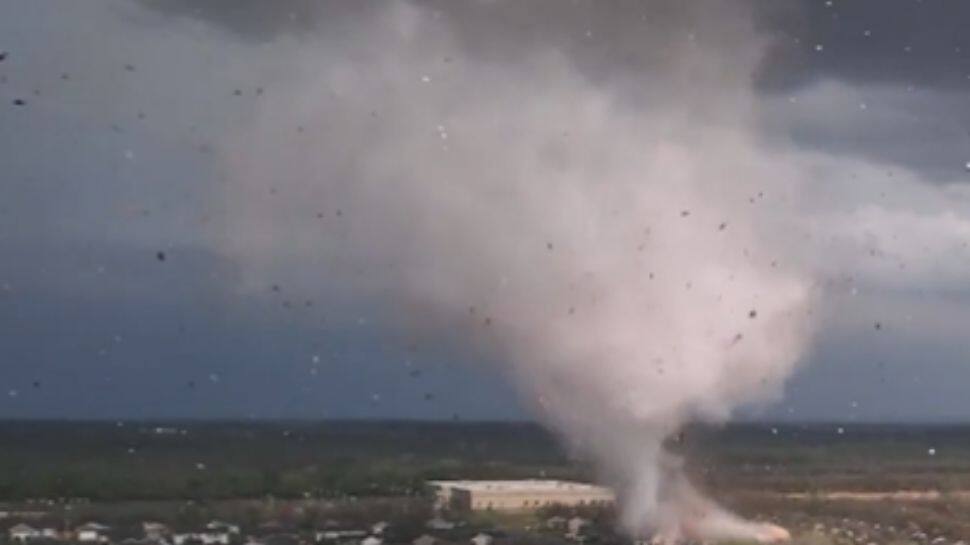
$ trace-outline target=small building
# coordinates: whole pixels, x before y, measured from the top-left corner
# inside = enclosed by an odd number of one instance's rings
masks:
[[[368,531],[359,529],[346,529],[332,528],[330,529],[315,531],[315,539],[316,543],[358,543],[368,535]]]
[[[470,541],[472,545],[490,545],[494,542],[494,538],[491,535],[481,532],[471,538]]]
[[[451,521],[446,520],[439,516],[428,520],[426,523],[426,527],[432,530],[445,531],[454,529],[456,527],[456,523]]]
[[[590,524],[590,521],[584,518],[577,516],[570,518],[567,524],[567,530],[566,537],[573,539],[579,539],[583,534],[584,529]]]
[[[169,536],[171,532],[168,526],[162,523],[150,521],[142,522],[142,530],[146,539],[158,541],[162,540]]]
[[[174,545],[184,545],[188,543],[199,543],[203,545],[229,545],[231,538],[230,534],[224,531],[209,530],[174,534],[172,538]]]
[[[110,530],[110,527],[96,522],[89,522],[74,529],[76,540],[80,542],[93,543],[103,543],[109,541],[108,531]]]
[[[448,481],[431,481],[429,484],[436,494],[436,507],[468,511],[488,510],[505,511],[534,511],[542,507],[553,505],[561,505],[566,507],[609,505],[615,503],[615,493],[607,488],[590,484],[568,481],[527,479],[529,480],[506,480],[486,481],[470,480]]]
[[[240,534],[240,527],[237,525],[217,520],[213,520],[206,524],[206,530],[217,532],[224,532],[230,534]]]
[[[544,522],[545,527],[550,530],[559,531],[563,531],[566,529],[568,521],[565,517],[557,515],[549,518]]]
[[[24,543],[24,542],[39,538],[41,537],[41,531],[24,523],[19,523],[8,529],[8,534],[11,541]]]

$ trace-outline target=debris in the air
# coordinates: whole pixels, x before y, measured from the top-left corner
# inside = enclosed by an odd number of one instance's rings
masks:
[[[727,223],[725,222],[723,222],[719,224],[718,229],[720,231],[722,231],[726,229],[727,225]]]
[[[12,101],[14,105],[18,106],[22,106],[26,105],[26,101],[24,99],[18,98]]]
[[[37,380],[34,380],[32,384],[35,389],[39,389],[41,386],[41,382]]]
[[[874,324],[874,328],[877,330],[881,330],[882,328],[882,324],[879,322],[875,322]]]
[[[732,344],[736,344],[742,340],[743,339],[743,335],[741,333],[737,333],[734,337],[732,341]]]
[[[431,81],[431,77],[427,75],[423,75],[420,80],[424,83],[430,83]]]
[[[430,401],[434,399],[434,394],[432,393],[425,393],[424,396],[424,400],[426,401]]]
[[[258,96],[262,96],[262,95],[264,91],[262,87],[257,87],[255,90],[255,94]]]
[[[927,451],[928,455],[931,456],[935,456],[936,454],[936,449],[934,448],[929,448]]]
[[[280,286],[277,284],[273,284],[271,288],[272,291],[275,292],[280,292]]]
[[[754,309],[753,309],[749,311],[748,316],[748,317],[753,319],[754,318],[757,316],[757,311]]]
[[[548,250],[553,250],[554,247],[552,242],[547,242],[547,246],[546,244]]]
[[[821,52],[825,49],[824,48],[823,44],[817,44],[814,46],[814,50],[817,52]]]
[[[690,211],[688,210],[683,210],[680,212],[680,216],[682,217],[686,217],[690,215]]]
[[[233,93],[234,96],[242,96],[242,90],[240,89],[235,89]]]
[[[8,56],[8,52],[4,51],[0,51],[0,61],[5,61]]]
[[[131,64],[126,64],[124,67],[125,70],[130,72],[134,72],[135,70],[135,66]]]
[[[967,161],[964,165],[965,170],[970,171],[970,161]]]
[[[156,255],[157,260],[163,263],[166,259],[166,253],[163,251],[158,251]]]
[[[65,72],[61,74],[60,78],[65,81],[70,79],[70,74]]]

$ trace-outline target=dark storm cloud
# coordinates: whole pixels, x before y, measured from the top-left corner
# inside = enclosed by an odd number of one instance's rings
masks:
[[[916,0],[803,0],[762,9],[760,26],[780,38],[764,63],[759,82],[767,90],[779,92],[827,78],[838,79],[856,83],[878,83],[912,85],[921,88],[970,88],[970,43],[966,31],[970,16],[970,4],[957,0],[926,1]]]
[[[970,19],[970,4],[958,1],[882,0],[846,1],[809,0],[773,6],[760,12],[759,26],[776,37],[755,79],[761,92],[778,100],[770,101],[764,118],[773,131],[788,136],[804,148],[849,157],[857,157],[915,171],[928,182],[947,183],[965,181],[970,133],[970,40],[965,30]]]
[[[323,305],[322,294],[335,291],[332,263],[300,262],[282,250],[277,264],[284,273],[243,289],[239,263],[218,250],[221,240],[233,236],[224,196],[240,190],[222,169],[218,140],[226,134],[244,135],[253,110],[284,123],[272,108],[286,109],[285,90],[300,62],[314,73],[339,61],[358,62],[351,44],[368,42],[355,34],[385,3],[300,0],[117,0],[94,4],[65,1],[12,0],[0,6],[0,49],[9,53],[0,66],[0,163],[4,168],[0,208],[0,324],[8,333],[0,342],[0,415],[35,416],[377,416],[390,414],[448,418],[453,411],[480,417],[518,415],[511,392],[493,376],[447,364],[468,358],[463,353],[412,353],[373,327],[375,309],[347,303]],[[735,81],[757,81],[756,107],[764,115],[764,136],[773,143],[855,161],[866,188],[839,162],[819,177],[846,177],[827,186],[825,206],[863,207],[874,202],[905,212],[901,217],[877,215],[860,229],[865,245],[847,241],[844,253],[883,252],[899,234],[915,232],[905,274],[888,265],[877,273],[929,292],[965,285],[965,255],[931,241],[966,239],[956,198],[938,204],[931,181],[960,182],[970,146],[963,136],[970,109],[966,89],[966,45],[959,43],[970,7],[961,2],[903,0],[759,3],[757,25],[775,39],[768,58],[757,71],[734,74]],[[476,69],[502,71],[540,49],[562,55],[589,84],[618,97],[630,112],[668,100],[693,101],[692,113],[703,115],[705,90],[720,77],[700,69],[663,94],[638,82],[668,62],[670,51],[693,41],[729,51],[750,29],[742,16],[727,29],[704,18],[704,4],[683,2],[454,2],[418,2],[434,33],[444,28],[452,38],[436,55],[435,70],[472,60]],[[884,372],[893,386],[892,406],[864,403],[859,413],[894,418],[923,412],[936,387],[965,383],[960,354],[965,347],[952,324],[968,323],[965,311],[929,300],[915,321],[926,327],[890,348],[873,349],[872,337],[824,339],[817,359],[831,364],[811,367],[792,389],[799,419],[834,415],[825,395],[831,382],[847,385],[837,393],[845,406]],[[839,312],[858,323],[828,325],[829,330],[870,331],[878,319],[894,334],[914,303],[885,306],[868,298]],[[274,246],[294,250],[297,238],[339,234],[329,202],[323,221],[308,213],[312,227],[283,229]],[[952,208],[958,211],[914,231],[910,216]],[[335,126],[328,117],[322,124],[336,142],[354,135],[354,122]],[[966,409],[957,392],[949,392],[934,409],[951,414]],[[935,375],[915,384],[913,360],[938,362]],[[267,202],[287,201],[287,187],[274,196],[269,175],[257,194]],[[484,384],[481,396],[448,395],[468,384]],[[644,34],[645,21],[664,16],[671,24]],[[849,361],[864,361],[847,381],[838,380]],[[280,134],[295,134],[305,119],[297,119]],[[311,375],[315,354],[327,363]],[[887,365],[877,372],[870,362],[885,357]],[[945,268],[931,263],[940,256],[950,256]]]
[[[846,156],[856,156],[922,172],[929,181],[951,182],[963,173],[970,136],[970,96],[962,92],[970,88],[970,44],[964,31],[970,19],[970,5],[959,1],[877,0],[852,1],[792,0],[780,2],[738,3],[738,11],[752,10],[756,28],[771,37],[770,47],[754,78],[759,90],[769,96],[787,97],[825,81],[844,82],[846,92],[824,104],[770,104],[765,110],[766,126],[806,148]],[[750,30],[713,28],[703,16],[707,6],[698,2],[686,7],[668,2],[574,2],[564,7],[562,2],[454,2],[427,0],[416,3],[433,11],[455,34],[463,54],[499,63],[513,61],[529,49],[552,48],[564,54],[588,78],[626,97],[634,106],[665,100],[639,85],[638,75],[663,67],[673,48],[687,40],[715,42],[726,48]],[[275,2],[217,0],[208,2],[141,0],[146,7],[168,16],[196,19],[227,30],[242,40],[268,41],[283,36],[330,35],[348,30],[354,20],[374,10],[377,4],[286,0]],[[645,32],[648,22],[659,17],[672,22],[666,27]],[[452,60],[448,52],[442,52],[442,63]],[[874,96],[873,87],[880,87],[883,96]],[[697,74],[699,88],[703,86],[703,74]]]
[[[913,0],[786,0],[779,2],[738,2],[738,10],[755,12],[757,27],[776,39],[759,72],[757,81],[767,91],[783,91],[829,77],[857,82],[903,83],[929,88],[970,86],[970,45],[964,29],[970,21],[970,4],[957,0],[927,1]],[[564,2],[450,2],[442,0],[425,0],[415,3],[436,11],[452,24],[471,52],[499,56],[542,44],[561,49],[593,73],[646,68],[665,53],[664,48],[645,49],[644,20],[676,16],[667,36],[691,34],[703,40],[705,3],[700,2],[686,8],[674,2],[641,2],[618,0],[604,4],[593,2],[573,2],[564,7]],[[146,7],[168,16],[196,19],[230,31],[242,40],[267,41],[283,35],[321,31],[338,32],[342,23],[377,9],[379,2],[333,2],[314,0],[213,0],[201,3],[190,0],[136,0]],[[594,47],[577,38],[589,30]]]
[[[170,17],[198,19],[227,30],[240,39],[251,41],[266,41],[274,39],[281,34],[310,32],[317,29],[323,21],[335,22],[346,14],[365,8],[369,2],[321,2],[317,0],[274,0],[269,2],[261,0],[209,0],[201,2],[193,0],[136,0],[148,8]]]

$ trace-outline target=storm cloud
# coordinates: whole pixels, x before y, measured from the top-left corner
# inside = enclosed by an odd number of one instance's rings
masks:
[[[270,137],[299,165],[321,140],[347,163],[324,171],[351,187],[359,170],[351,158],[376,142],[392,109],[408,106],[402,97],[353,106],[363,119],[328,110],[299,109],[307,98],[295,91],[336,65],[395,57],[379,35],[363,57],[357,29],[386,10],[382,3],[258,2],[166,2],[117,0],[100,4],[9,2],[0,11],[7,60],[0,63],[0,134],[4,164],[0,277],[0,320],[18,334],[3,341],[6,414],[107,416],[128,414],[329,415],[509,416],[510,393],[492,377],[488,391],[495,401],[475,407],[441,393],[481,367],[448,365],[464,356],[453,346],[432,347],[422,335],[390,333],[382,324],[383,308],[342,293],[338,279],[401,264],[399,260],[361,265],[345,247],[320,251],[321,237],[350,239],[369,224],[341,194],[309,195],[270,171],[250,174],[260,182],[239,183],[240,149]],[[764,206],[801,220],[802,243],[791,258],[821,280],[817,351],[788,389],[790,402],[761,415],[796,418],[830,418],[838,406],[860,419],[953,417],[968,409],[962,396],[943,387],[968,376],[960,355],[966,348],[967,225],[968,221],[967,63],[959,30],[965,9],[960,3],[887,2],[751,4],[715,21],[704,4],[681,9],[636,3],[411,3],[433,51],[419,51],[426,67],[402,63],[418,92],[446,84],[451,73],[482,83],[462,90],[465,102],[505,100],[485,93],[494,80],[559,82],[606,95],[620,116],[678,107],[696,126],[731,125],[739,116],[772,157],[810,175],[789,201]],[[693,44],[730,53],[657,84],[650,74],[671,73],[673,53]],[[138,381],[137,360],[148,361],[173,398],[126,394]],[[461,146],[461,128],[429,120],[425,137]],[[313,99],[337,105],[356,84],[350,79]],[[833,402],[822,390],[836,375],[852,377]],[[255,230],[245,214],[267,211],[273,230]],[[915,360],[940,371],[917,383],[908,364]],[[556,71],[526,61],[541,53],[558,58]],[[293,396],[310,376],[325,377],[310,395]],[[938,412],[927,412],[919,401],[938,387]],[[47,390],[74,391],[68,398],[31,392],[34,379]],[[874,385],[896,392],[891,403],[865,392]],[[546,160],[568,165],[569,154],[546,148]],[[119,335],[126,357],[104,356]],[[188,403],[190,382],[212,389]],[[256,261],[250,258],[260,235],[270,237]],[[537,98],[550,90],[537,85],[523,88]],[[712,85],[726,93],[710,107]],[[432,109],[468,107],[443,101]],[[241,331],[264,347],[255,352]],[[439,395],[432,404],[422,398],[431,389]],[[668,25],[649,25],[661,15]]]

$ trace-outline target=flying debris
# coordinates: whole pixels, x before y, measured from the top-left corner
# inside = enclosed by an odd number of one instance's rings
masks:
[[[156,253],[156,257],[158,261],[163,262],[166,260],[166,253],[163,251],[159,251]]]
[[[17,98],[12,101],[13,104],[17,106],[22,106],[26,105],[26,100],[21,98]]]

